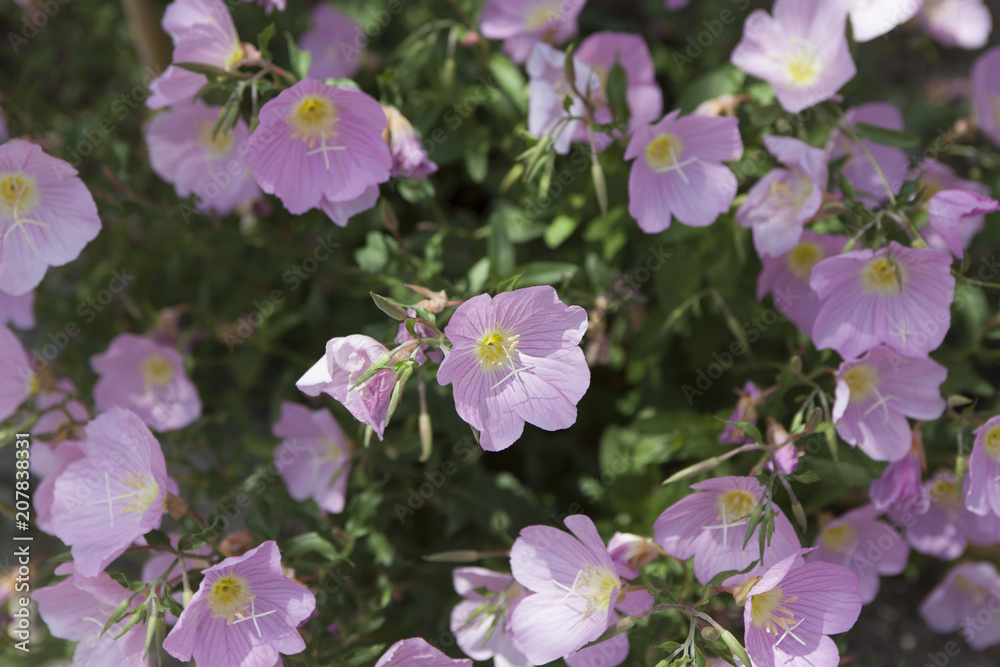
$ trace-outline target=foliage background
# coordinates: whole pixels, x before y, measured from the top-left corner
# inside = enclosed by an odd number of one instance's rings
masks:
[[[319,211],[292,217],[272,198],[241,218],[200,216],[151,172],[141,130],[151,115],[144,107],[144,72],[121,4],[99,0],[69,0],[19,51],[0,43],[0,100],[13,136],[31,136],[55,156],[74,161],[99,205],[104,228],[76,262],[49,272],[37,297],[38,327],[26,336],[28,350],[41,349],[74,322],[82,329],[58,354],[53,367],[89,397],[96,378],[87,361],[121,331],[144,332],[164,307],[183,305],[180,321],[191,350],[191,373],[205,403],[205,416],[193,426],[159,438],[184,497],[206,516],[217,512],[244,489],[252,500],[230,526],[250,528],[258,539],[278,539],[287,565],[327,593],[309,630],[309,649],[285,664],[366,664],[397,639],[419,635],[456,657],[447,618],[455,602],[449,564],[424,561],[424,555],[453,550],[505,551],[522,528],[581,511],[594,518],[606,539],[617,530],[649,535],[656,515],[687,492],[684,483],[661,488],[661,481],[684,465],[727,451],[716,441],[735,399],[732,389],[750,378],[762,386],[784,383],[761,412],[788,423],[810,389],[794,383],[786,369],[797,352],[807,370],[838,363],[833,353],[817,353],[789,321],[755,325],[771,306],[753,298],[759,266],[749,235],[727,214],[706,230],[675,225],[661,235],[644,235],[627,214],[627,167],[618,144],[599,157],[608,182],[609,215],[602,217],[593,192],[587,153],[558,159],[548,196],[537,185],[504,181],[526,147],[526,77],[490,44],[461,45],[464,18],[478,16],[478,0],[410,0],[371,41],[359,85],[382,101],[396,104],[433,146],[431,157],[441,168],[427,186],[398,183],[382,192],[392,212],[377,207],[338,229]],[[412,382],[385,440],[364,450],[357,423],[334,401],[324,401],[358,445],[345,514],[321,517],[313,503],[293,503],[280,480],[266,481],[266,466],[278,441],[269,434],[282,400],[309,402],[293,385],[333,337],[360,332],[388,342],[396,329],[367,297],[370,290],[408,302],[418,299],[404,283],[446,290],[452,299],[532,284],[554,284],[566,302],[582,305],[592,314],[586,346],[594,377],[573,428],[550,434],[529,426],[511,450],[482,454],[453,408],[450,391],[425,378],[436,447],[428,462],[418,463],[417,393]],[[734,0],[705,0],[680,13],[668,13],[658,0],[625,3],[591,0],[581,17],[581,36],[602,29],[644,34],[654,55],[667,111],[743,89],[745,78],[727,63],[748,12]],[[880,99],[902,107],[907,129],[924,139],[913,160],[968,111],[964,97],[950,93],[967,74],[974,54],[939,48],[923,32],[903,30],[856,49],[859,74],[842,92],[847,106]],[[915,615],[915,607],[948,566],[915,553],[904,576],[883,582],[883,594],[843,640],[862,665],[915,664],[950,640],[927,632]],[[996,316],[996,293],[971,292],[937,358],[952,371],[943,391],[975,397],[981,410],[995,409],[999,342],[979,335]],[[833,451],[821,437],[803,463],[820,481],[796,486],[814,529],[820,512],[839,513],[865,501],[867,485],[883,468],[839,443]],[[740,117],[747,154],[738,166],[742,192],[771,166],[758,141],[765,131],[798,132],[820,144],[828,118],[795,118],[759,105]],[[272,21],[276,62],[290,62],[282,32],[298,36],[308,26],[308,13],[293,0],[289,10],[266,17],[257,6],[236,3],[233,12],[241,37],[250,43]],[[1000,155],[992,146],[953,144],[945,161],[1000,192]],[[654,646],[686,632],[681,619],[666,616],[633,634],[629,665],[654,664],[664,656]],[[683,391],[749,328],[762,334],[705,392],[689,403]],[[956,428],[943,420],[924,435],[930,458],[944,467],[954,462]],[[737,15],[691,63],[679,69],[673,59],[727,9]],[[89,322],[86,302],[108,287],[115,268],[136,278]],[[232,346],[235,327],[277,294],[283,300],[251,335]],[[49,579],[60,544],[36,542],[36,587]],[[994,219],[976,243],[972,266],[997,254],[1000,237]],[[0,35],[22,34],[21,10],[10,0],[0,0]],[[343,0],[336,5],[363,20],[386,7],[379,1]],[[59,641],[45,641],[23,664],[41,664],[69,650]],[[963,665],[997,664],[998,652],[976,656],[959,640]],[[712,474],[745,473],[753,463],[737,458]],[[742,613],[719,607],[714,615],[738,626]],[[329,260],[313,261],[321,241],[336,246]],[[647,259],[668,256],[656,270],[644,273]],[[497,556],[483,564],[503,570],[507,559]],[[16,655],[2,638],[0,657]],[[680,576],[665,563],[661,574]]]

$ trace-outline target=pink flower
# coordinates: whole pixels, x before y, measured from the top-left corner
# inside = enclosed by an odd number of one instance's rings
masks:
[[[721,214],[729,210],[737,190],[736,176],[721,163],[741,158],[743,147],[736,118],[693,116],[679,118],[680,110],[671,113],[655,125],[636,127],[625,155],[626,160],[634,160],[629,177],[629,212],[646,233],[656,233],[669,228],[672,215],[687,226],[708,226]]]
[[[910,358],[902,356],[884,346],[877,346],[860,359],[842,362],[837,374],[836,399],[832,415],[839,435],[852,446],[858,446],[872,459],[880,461],[897,461],[907,456],[911,447],[911,432],[907,417],[924,420],[934,420],[942,415],[946,405],[939,388],[947,377],[948,369],[929,358]]]
[[[834,129],[825,148],[830,162],[846,157],[841,168],[842,173],[857,190],[857,198],[872,207],[877,206],[887,198],[886,186],[869,157],[869,152],[875,160],[894,194],[898,192],[906,175],[908,161],[905,152],[901,149],[883,146],[866,139],[861,140],[862,147],[840,129]],[[903,131],[904,125],[901,112],[896,106],[886,103],[872,103],[849,109],[845,115],[845,122],[853,127],[858,122],[896,131]]]
[[[102,227],[93,198],[72,167],[64,161],[48,156],[37,146],[20,139],[0,144],[0,290],[14,296],[21,296],[38,285],[49,266],[61,266],[75,259],[87,243],[96,237]]]
[[[736,217],[741,226],[753,229],[755,246],[761,257],[783,255],[796,247],[802,235],[804,225],[819,211],[827,185],[828,175],[826,156],[824,152],[794,138],[764,135],[765,147],[788,169],[775,168],[752,187],[744,204],[738,209]]]
[[[738,391],[739,397],[736,407],[730,417],[728,422],[744,422],[756,424],[757,420],[757,409],[763,402],[764,397],[758,386],[751,381],[747,381],[742,391]],[[719,438],[720,443],[738,445],[747,444],[753,442],[753,438],[748,438],[742,430],[730,423],[725,428]]]
[[[826,258],[838,255],[849,240],[846,236],[817,234],[805,229],[799,243],[786,253],[777,257],[765,255],[761,257],[763,268],[758,278],[757,299],[762,300],[769,293],[773,294],[774,306],[808,335],[812,335],[815,321],[821,306],[820,300],[810,283],[813,268]]]
[[[189,62],[209,65],[226,70],[246,56],[228,9],[222,0],[176,0],[164,15],[163,27],[174,40],[173,63]],[[190,101],[208,81],[206,76],[172,65],[160,76],[149,84],[151,95],[146,101],[148,108],[157,109]]]
[[[531,526],[523,529],[511,550],[511,568],[515,580],[533,594],[522,599],[513,612],[511,625],[516,639],[523,645],[525,655],[533,665],[542,665],[563,656],[572,662],[577,651],[603,634],[617,619],[616,604],[626,613],[637,613],[652,606],[652,597],[645,591],[624,595],[622,581],[612,560],[592,521],[584,515],[571,515],[564,520],[574,537],[550,526]],[[607,649],[622,661],[628,653],[627,640],[616,639]],[[611,660],[604,664],[611,667],[619,663]]]
[[[29,330],[34,328],[36,324],[34,313],[35,292],[32,290],[18,296],[14,296],[0,291],[0,326],[4,326],[9,323],[20,330]]]
[[[688,495],[665,510],[654,523],[654,538],[667,554],[682,560],[694,557],[694,575],[703,585],[722,572],[743,570],[761,558],[758,539],[759,525],[754,530],[745,548],[743,546],[750,515],[761,501],[764,488],[755,478],[730,476],[706,480],[692,485],[693,489],[704,492]],[[775,531],[763,554],[763,562],[746,574],[731,576],[723,582],[722,586],[736,586],[753,576],[761,574],[769,567],[802,548],[793,527],[778,507],[772,505],[776,513],[774,520]]]
[[[849,512],[825,525],[817,536],[814,550],[806,556],[807,562],[827,562],[850,568],[858,578],[858,593],[865,605],[874,600],[879,589],[879,576],[894,576],[902,573],[908,562],[909,548],[902,536],[885,523],[876,519],[879,512],[869,504]]]
[[[965,489],[965,503],[967,508],[975,514],[983,515],[991,513],[1000,517],[1000,443],[1000,416],[995,416],[975,431],[976,437],[969,463],[968,482]]]
[[[312,208],[323,208],[327,204],[342,204],[369,195],[378,184],[389,180],[392,157],[381,134],[386,126],[386,117],[380,105],[364,93],[332,87],[307,77],[262,106],[260,124],[250,138],[249,161],[251,172],[264,192],[277,195],[290,213],[300,214]]]
[[[308,589],[283,575],[279,550],[274,541],[268,541],[240,556],[228,558],[202,572],[204,579],[163,643],[163,649],[178,660],[187,661],[193,658],[197,663],[217,667],[273,667],[280,658],[279,654],[292,655],[305,650],[305,642],[296,629],[315,610],[315,597]]]
[[[889,32],[896,27],[905,23],[915,16],[921,5],[922,0],[850,0],[850,14],[854,39],[859,43],[866,42]]]
[[[972,94],[972,102],[975,118],[981,131],[985,134],[996,144],[1000,144],[1000,47],[993,47],[980,56],[973,65],[971,72]],[[980,194],[990,194],[986,191]]]
[[[990,188],[983,183],[959,178],[951,168],[933,159],[925,159],[910,175],[911,179],[922,173],[921,182],[924,187],[922,204],[926,207],[933,196],[945,190],[965,190],[984,196],[990,196]],[[968,215],[961,218],[957,230],[958,239],[963,249],[968,248],[974,237],[985,227],[985,215]],[[932,225],[926,225],[921,230],[922,236],[931,248],[948,251],[948,246]]]
[[[981,48],[987,44],[992,28],[992,18],[989,10],[982,0],[925,0],[918,18],[931,36],[944,46],[957,47],[972,50]]]
[[[824,562],[799,563],[799,556],[812,550],[804,549],[792,554],[768,570],[748,592],[744,612],[744,621],[747,652],[758,667],[835,667],[840,661],[838,648],[828,635],[849,631],[859,617],[862,601],[857,592],[857,579],[853,572],[845,567]]]
[[[565,305],[551,286],[538,286],[502,293],[493,298],[485,294],[470,299],[456,309],[444,331],[452,346],[438,370],[438,382],[443,386],[453,383],[456,408],[460,417],[480,432],[480,444],[486,451],[501,451],[521,437],[525,421],[548,431],[570,428],[577,419],[577,405],[590,385],[590,372],[579,343],[587,327],[587,313],[582,307]]]
[[[584,121],[578,119],[587,115],[586,101],[575,92],[592,99],[602,97],[601,82],[596,73],[574,55],[575,91],[566,78],[566,53],[545,44],[537,44],[532,50],[526,67],[530,80],[530,93],[528,119],[528,131],[538,139],[550,135],[556,153],[565,155],[569,152],[572,140],[582,131],[586,132]],[[565,105],[567,97],[572,100],[568,110]]]
[[[916,514],[922,514],[929,508],[930,498],[923,486],[921,457],[922,453],[922,439],[918,430],[913,430],[913,444],[908,454],[887,466],[882,475],[871,482],[869,493],[872,503],[877,510],[884,512],[890,510],[894,512],[911,511]]]
[[[189,104],[181,105],[158,115],[150,121],[145,132],[152,168],[161,178],[172,184],[180,198],[195,194],[198,198],[197,207],[202,210],[211,209],[223,215],[233,211],[239,204],[257,199],[260,193],[239,150],[249,140],[249,130],[241,118],[231,132],[218,134],[213,137],[212,130],[222,108],[204,105],[199,99]]]
[[[70,463],[55,481],[51,527],[55,535],[69,546],[78,572],[85,576],[95,576],[129,547],[134,540],[160,525],[168,487],[174,483],[168,478],[160,445],[138,416],[124,409],[113,407],[86,426],[85,457]]]
[[[275,451],[275,464],[293,499],[300,501],[311,498],[325,511],[338,514],[344,510],[347,481],[350,471],[350,455],[342,430],[328,409],[314,410],[286,401],[281,404],[280,420],[273,425],[272,433],[284,440]]]
[[[106,352],[91,357],[91,366],[100,377],[94,389],[94,400],[98,410],[103,411],[115,406],[127,408],[141,417],[146,424],[158,431],[170,431],[188,426],[201,416],[202,404],[196,388],[186,375],[182,356],[174,348],[161,345],[148,338],[124,332],[113,339]]]
[[[926,483],[924,488],[930,499],[930,504],[926,512],[917,514],[910,510],[894,511],[891,515],[893,519],[906,525],[906,538],[914,550],[944,560],[952,560],[961,556],[969,542],[985,546],[1000,543],[1000,518],[991,513],[980,516],[968,511],[963,502],[953,473],[945,471],[936,474]],[[968,478],[966,478],[966,493],[968,488]]]
[[[256,4],[265,8],[265,12],[268,16],[276,9],[283,12],[286,8],[286,0],[244,0],[244,2],[255,2]]]
[[[955,279],[951,274],[951,257],[945,252],[929,249],[911,249],[892,241],[887,248],[876,251],[868,249],[852,251],[825,259],[813,268],[810,284],[822,301],[813,329],[813,339],[818,349],[834,349],[845,359],[855,358],[883,342],[906,356],[924,357],[941,344],[950,326],[950,308],[954,295]]]
[[[389,403],[396,379],[394,370],[388,369],[380,370],[358,387],[352,388],[355,383],[374,363],[388,354],[389,350],[382,344],[369,337],[361,335],[352,335],[345,338],[334,338],[327,343],[326,354],[297,381],[296,386],[309,396],[318,396],[322,393],[326,393],[342,404],[358,421],[371,427],[381,441],[386,424]]]
[[[37,382],[29,364],[28,356],[20,342],[14,334],[4,326],[0,326],[0,423],[10,417],[27,398],[37,390]]]
[[[309,76],[318,80],[348,78],[356,73],[360,64],[358,57],[359,51],[354,42],[361,29],[353,19],[327,3],[319,3],[311,11],[311,28],[303,34],[300,40],[300,48],[312,54]]]
[[[935,194],[928,203],[929,224],[952,254],[961,260],[964,256],[963,223],[966,218],[974,216],[978,217],[1000,210],[1000,202],[988,197],[967,190],[947,190]]]
[[[634,534],[616,532],[608,543],[608,552],[617,569],[620,576],[629,579],[636,579],[639,575],[639,570],[657,558],[660,554],[659,549],[654,540]]]
[[[32,470],[41,481],[35,489],[33,500],[35,512],[35,525],[44,532],[50,534],[55,534],[52,525],[52,507],[54,500],[55,483],[59,476],[71,463],[86,458],[86,447],[84,442],[64,441],[55,446],[50,454],[51,460],[44,475],[36,471],[36,467],[32,465]]]
[[[486,38],[504,40],[504,50],[518,64],[524,63],[528,58],[533,46],[540,42],[561,43],[573,37],[577,31],[577,18],[587,0],[486,0],[481,19],[480,32]]]
[[[438,168],[436,164],[430,161],[421,141],[412,125],[396,108],[389,106],[383,106],[387,121],[387,128],[384,134],[388,134],[388,141],[393,160],[392,175],[399,178],[407,178],[419,181],[424,181],[432,174],[437,172]]]
[[[115,638],[125,627],[128,617],[111,626],[103,635],[102,628],[119,604],[129,599],[133,594],[102,571],[91,577],[82,576],[72,563],[63,563],[56,568],[55,575],[70,575],[56,584],[32,591],[32,598],[37,602],[39,613],[52,635],[67,640],[77,642],[72,664],[77,667],[97,667],[111,665],[125,665],[131,667],[146,667],[148,660],[143,657],[146,644],[146,624],[136,624],[119,638]],[[129,608],[139,604],[137,599]]]
[[[600,122],[611,122],[612,118],[607,93],[608,74],[616,62],[624,69],[627,81],[626,100],[629,111],[629,124],[631,128],[649,124],[660,118],[663,110],[662,90],[656,80],[653,60],[645,40],[637,34],[616,32],[597,32],[584,39],[575,53],[577,59],[591,68],[598,78],[600,93],[594,101],[598,108],[597,115]],[[582,142],[588,139],[586,128],[581,126],[577,130],[575,139]],[[607,143],[611,138],[603,135]]]
[[[767,444],[778,447],[771,455],[771,459],[765,465],[766,469],[771,470],[777,469],[781,474],[788,475],[793,474],[798,465],[799,459],[799,452],[794,440],[790,440],[789,432],[779,423],[769,417],[766,436]]]
[[[478,567],[464,567],[453,570],[453,580],[455,589],[463,599],[451,612],[450,627],[459,646],[466,655],[477,661],[494,660],[495,667],[527,667],[532,664],[524,655],[524,649],[510,631],[511,617],[514,609],[528,594],[514,579],[512,575],[501,573]]]
[[[772,17],[762,10],[756,10],[747,18],[742,39],[731,55],[731,62],[741,69],[770,83],[774,88],[778,101],[785,110],[795,113],[833,97],[839,89],[854,77],[856,69],[851,57],[845,33],[847,14],[847,2],[839,0],[818,1],[812,0],[775,0]]]
[[[465,659],[451,659],[437,649],[429,645],[424,639],[418,638],[400,640],[389,648],[376,663],[375,667],[472,667],[472,661]]]
[[[1000,617],[993,611],[1000,600],[1000,578],[994,565],[988,562],[970,562],[960,564],[951,569],[942,581],[919,606],[919,613],[931,629],[942,634],[949,634],[958,630],[974,650],[981,650],[1000,643]]]

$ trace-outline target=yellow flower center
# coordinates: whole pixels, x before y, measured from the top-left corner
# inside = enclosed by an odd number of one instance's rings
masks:
[[[776,637],[781,633],[794,636],[793,629],[799,625],[795,623],[794,615],[783,606],[797,600],[797,596],[785,598],[780,587],[776,587],[769,591],[751,596],[748,602],[751,607],[751,622],[757,627],[764,627],[766,633]]]
[[[477,359],[481,366],[505,367],[512,365],[512,358],[517,346],[519,336],[511,334],[500,327],[496,327],[482,336],[477,342],[476,353]]]
[[[655,171],[660,172],[669,170],[679,164],[683,149],[683,143],[675,134],[663,133],[653,139],[647,147],[646,154],[648,165]]]
[[[798,39],[793,45],[793,53],[784,60],[790,80],[795,86],[804,87],[812,85],[817,81],[821,70],[819,60],[812,45],[804,40]]]
[[[286,119],[296,129],[291,138],[300,138],[312,148],[318,138],[324,141],[337,135],[335,128],[338,119],[336,106],[328,98],[315,94],[305,96],[295,104]]]
[[[149,386],[163,386],[169,383],[174,377],[174,372],[173,368],[165,357],[158,354],[154,354],[147,358],[142,364],[142,373],[145,383]]]
[[[0,175],[0,211],[7,216],[18,218],[24,214],[29,214],[38,202],[38,194],[37,182],[35,178],[22,172],[5,172]]]
[[[753,495],[746,491],[740,490],[731,490],[723,492],[719,495],[716,501],[716,506],[719,511],[718,519],[731,523],[750,515],[756,506],[757,502]]]
[[[878,376],[875,367],[867,364],[859,364],[846,372],[843,378],[850,391],[849,400],[853,403],[861,402],[865,400],[875,393],[878,389]]]
[[[207,123],[201,126],[198,136],[200,145],[206,149],[211,153],[217,155],[225,155],[231,150],[233,142],[233,133],[220,131],[213,136],[213,125]]]
[[[822,248],[818,243],[812,242],[802,242],[789,252],[786,259],[788,267],[796,276],[808,280],[814,267],[825,258],[825,254]]]
[[[611,598],[621,586],[621,581],[617,574],[609,570],[601,568],[592,568],[588,566],[586,570],[578,572],[573,585],[568,592],[572,596],[580,599],[587,605],[582,616],[587,617],[593,614],[600,616],[606,615],[610,606],[619,600]]]
[[[888,257],[882,257],[871,260],[862,272],[862,284],[866,292],[871,293],[875,292],[885,294],[897,294],[901,292],[903,286],[907,281],[907,275],[902,265]]]
[[[959,500],[958,495],[958,489],[954,483],[945,479],[938,479],[931,485],[930,492],[931,501],[946,508],[951,507],[957,504]]]
[[[955,587],[969,596],[972,606],[977,606],[987,596],[989,589],[981,585],[975,584],[962,574],[958,574],[953,578],[952,582]]]
[[[137,512],[142,513],[149,509],[159,492],[159,486],[154,477],[147,477],[141,473],[137,476],[130,472],[126,476],[118,479],[133,489],[132,493],[127,493],[125,499],[130,501],[125,507],[121,509],[121,513]]]
[[[988,431],[984,440],[984,444],[986,451],[991,457],[1000,462],[1000,425]]]
[[[829,551],[838,552],[845,552],[852,546],[856,537],[856,530],[850,524],[844,523],[824,530],[820,539],[822,546]]]
[[[538,30],[556,21],[560,15],[559,3],[542,3],[535,6],[529,10],[525,19],[525,27],[529,30]]]
[[[243,577],[230,573],[221,576],[212,583],[207,598],[208,605],[213,613],[213,618],[225,618],[230,625],[237,616],[242,616],[249,606],[251,597],[249,585]]]

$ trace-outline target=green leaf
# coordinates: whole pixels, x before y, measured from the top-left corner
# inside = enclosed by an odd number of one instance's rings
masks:
[[[168,536],[162,531],[154,529],[144,535],[147,544],[151,546],[159,546],[168,548],[172,551],[173,549]]]
[[[285,558],[292,559],[303,554],[312,552],[318,554],[327,560],[334,561],[341,560],[341,557],[336,548],[330,541],[320,535],[316,532],[309,532],[295,537],[285,543],[282,548],[282,552]]]
[[[270,61],[272,59],[272,55],[268,48],[270,41],[276,33],[276,28],[274,23],[271,23],[262,31],[258,34],[257,43],[262,59]]]
[[[290,32],[285,31],[285,35],[288,46],[289,54],[293,73],[300,79],[306,78],[310,69],[312,56],[310,52],[299,49],[295,39]]]
[[[629,114],[629,110],[627,102],[627,94],[628,84],[626,71],[620,63],[617,55],[615,61],[608,73],[607,78],[607,98],[613,110],[615,119],[623,126],[627,125]]]
[[[730,422],[726,421],[725,423],[734,426],[742,431],[747,436],[753,438],[755,443],[764,443],[765,441],[760,431],[754,424],[747,422]]]
[[[805,484],[811,484],[820,480],[820,478],[813,470],[809,470],[796,475],[790,475],[789,478],[795,481]]]
[[[545,245],[550,249],[556,249],[570,237],[580,224],[580,218],[564,215],[558,215],[549,225],[546,229],[544,236]]]
[[[860,138],[868,140],[880,145],[906,149],[918,146],[920,142],[920,137],[914,134],[897,131],[865,123],[857,122],[854,126],[856,132]]]
[[[406,307],[402,304],[390,298],[379,295],[372,291],[368,292],[378,308],[384,313],[390,317],[398,321],[406,321],[409,317],[406,311]]]

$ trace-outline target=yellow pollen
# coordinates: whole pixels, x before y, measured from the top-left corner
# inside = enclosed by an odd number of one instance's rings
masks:
[[[646,155],[649,166],[655,171],[659,172],[667,170],[677,165],[683,152],[683,143],[675,134],[664,133],[659,135],[647,146]]]
[[[154,354],[147,358],[142,364],[142,373],[145,383],[149,386],[163,386],[169,383],[174,377],[174,370],[166,358],[158,354]]]
[[[811,45],[803,40],[796,40],[793,53],[785,59],[785,63],[789,77],[792,83],[800,87],[806,87],[815,83],[820,73],[820,65],[814,49]]]
[[[732,490],[723,492],[719,495],[716,501],[716,506],[719,511],[718,518],[731,524],[751,514],[757,503],[753,495],[746,491],[740,490]]]
[[[987,452],[991,457],[1000,462],[1000,426],[996,426],[986,433],[984,440],[984,446]]]
[[[796,625],[794,621],[794,615],[786,609],[783,605],[797,601],[797,596],[785,598],[780,587],[776,587],[769,591],[751,596],[748,602],[751,607],[751,622],[757,627],[763,627],[768,634],[776,636],[783,630],[788,630]]]
[[[220,131],[213,136],[213,124],[205,123],[199,130],[199,143],[212,154],[219,155],[225,155],[231,150],[233,142],[233,133]]]
[[[902,265],[888,257],[880,257],[870,261],[862,272],[861,282],[866,292],[870,293],[875,292],[885,294],[899,294],[907,281],[907,275]]]
[[[141,473],[137,476],[131,473],[126,473],[126,477],[118,478],[131,488],[133,492],[128,494],[129,504],[120,510],[121,513],[128,513],[133,512],[144,513],[152,504],[159,492],[159,485],[152,476],[148,478]]]
[[[312,148],[318,138],[323,140],[336,137],[337,133],[334,128],[338,120],[337,110],[334,104],[328,99],[319,95],[312,94],[305,96],[295,104],[286,119],[295,129],[292,138],[300,138]]]
[[[36,373],[32,373],[28,376],[27,381],[28,395],[33,396],[38,393],[41,388],[41,383]]]
[[[249,607],[251,598],[249,585],[243,577],[233,574],[226,574],[221,576],[212,583],[207,598],[208,605],[213,613],[213,618],[225,618],[229,625],[238,616],[242,616],[244,611]]]
[[[856,537],[856,530],[849,523],[844,523],[840,525],[826,529],[822,534],[820,539],[823,547],[829,551],[838,552],[845,552],[852,546]]]
[[[796,276],[808,280],[814,267],[825,258],[825,254],[822,248],[818,243],[810,242],[802,242],[789,252],[786,259],[788,267]]]
[[[855,403],[864,401],[876,392],[878,388],[878,378],[876,368],[867,364],[860,364],[851,369],[844,375],[843,379],[850,391],[849,401]]]
[[[5,172],[0,175],[0,213],[17,218],[25,214],[29,214],[38,202],[38,191],[36,178],[22,172]]]
[[[534,6],[528,13],[525,20],[525,27],[529,30],[537,30],[543,28],[556,21],[560,17],[559,3],[546,3]]]
[[[955,484],[945,479],[938,479],[931,485],[930,492],[931,500],[937,504],[942,505],[949,505],[958,498],[957,489]]]
[[[517,346],[518,336],[512,335],[504,329],[497,327],[483,335],[477,342],[476,355],[480,365],[498,367],[509,366]]]
[[[606,615],[609,608],[618,601],[617,593],[621,587],[621,580],[614,572],[601,568],[588,568],[577,573],[573,586],[567,589],[567,598],[576,597],[585,603],[586,607],[582,612],[583,617],[594,615]]]

